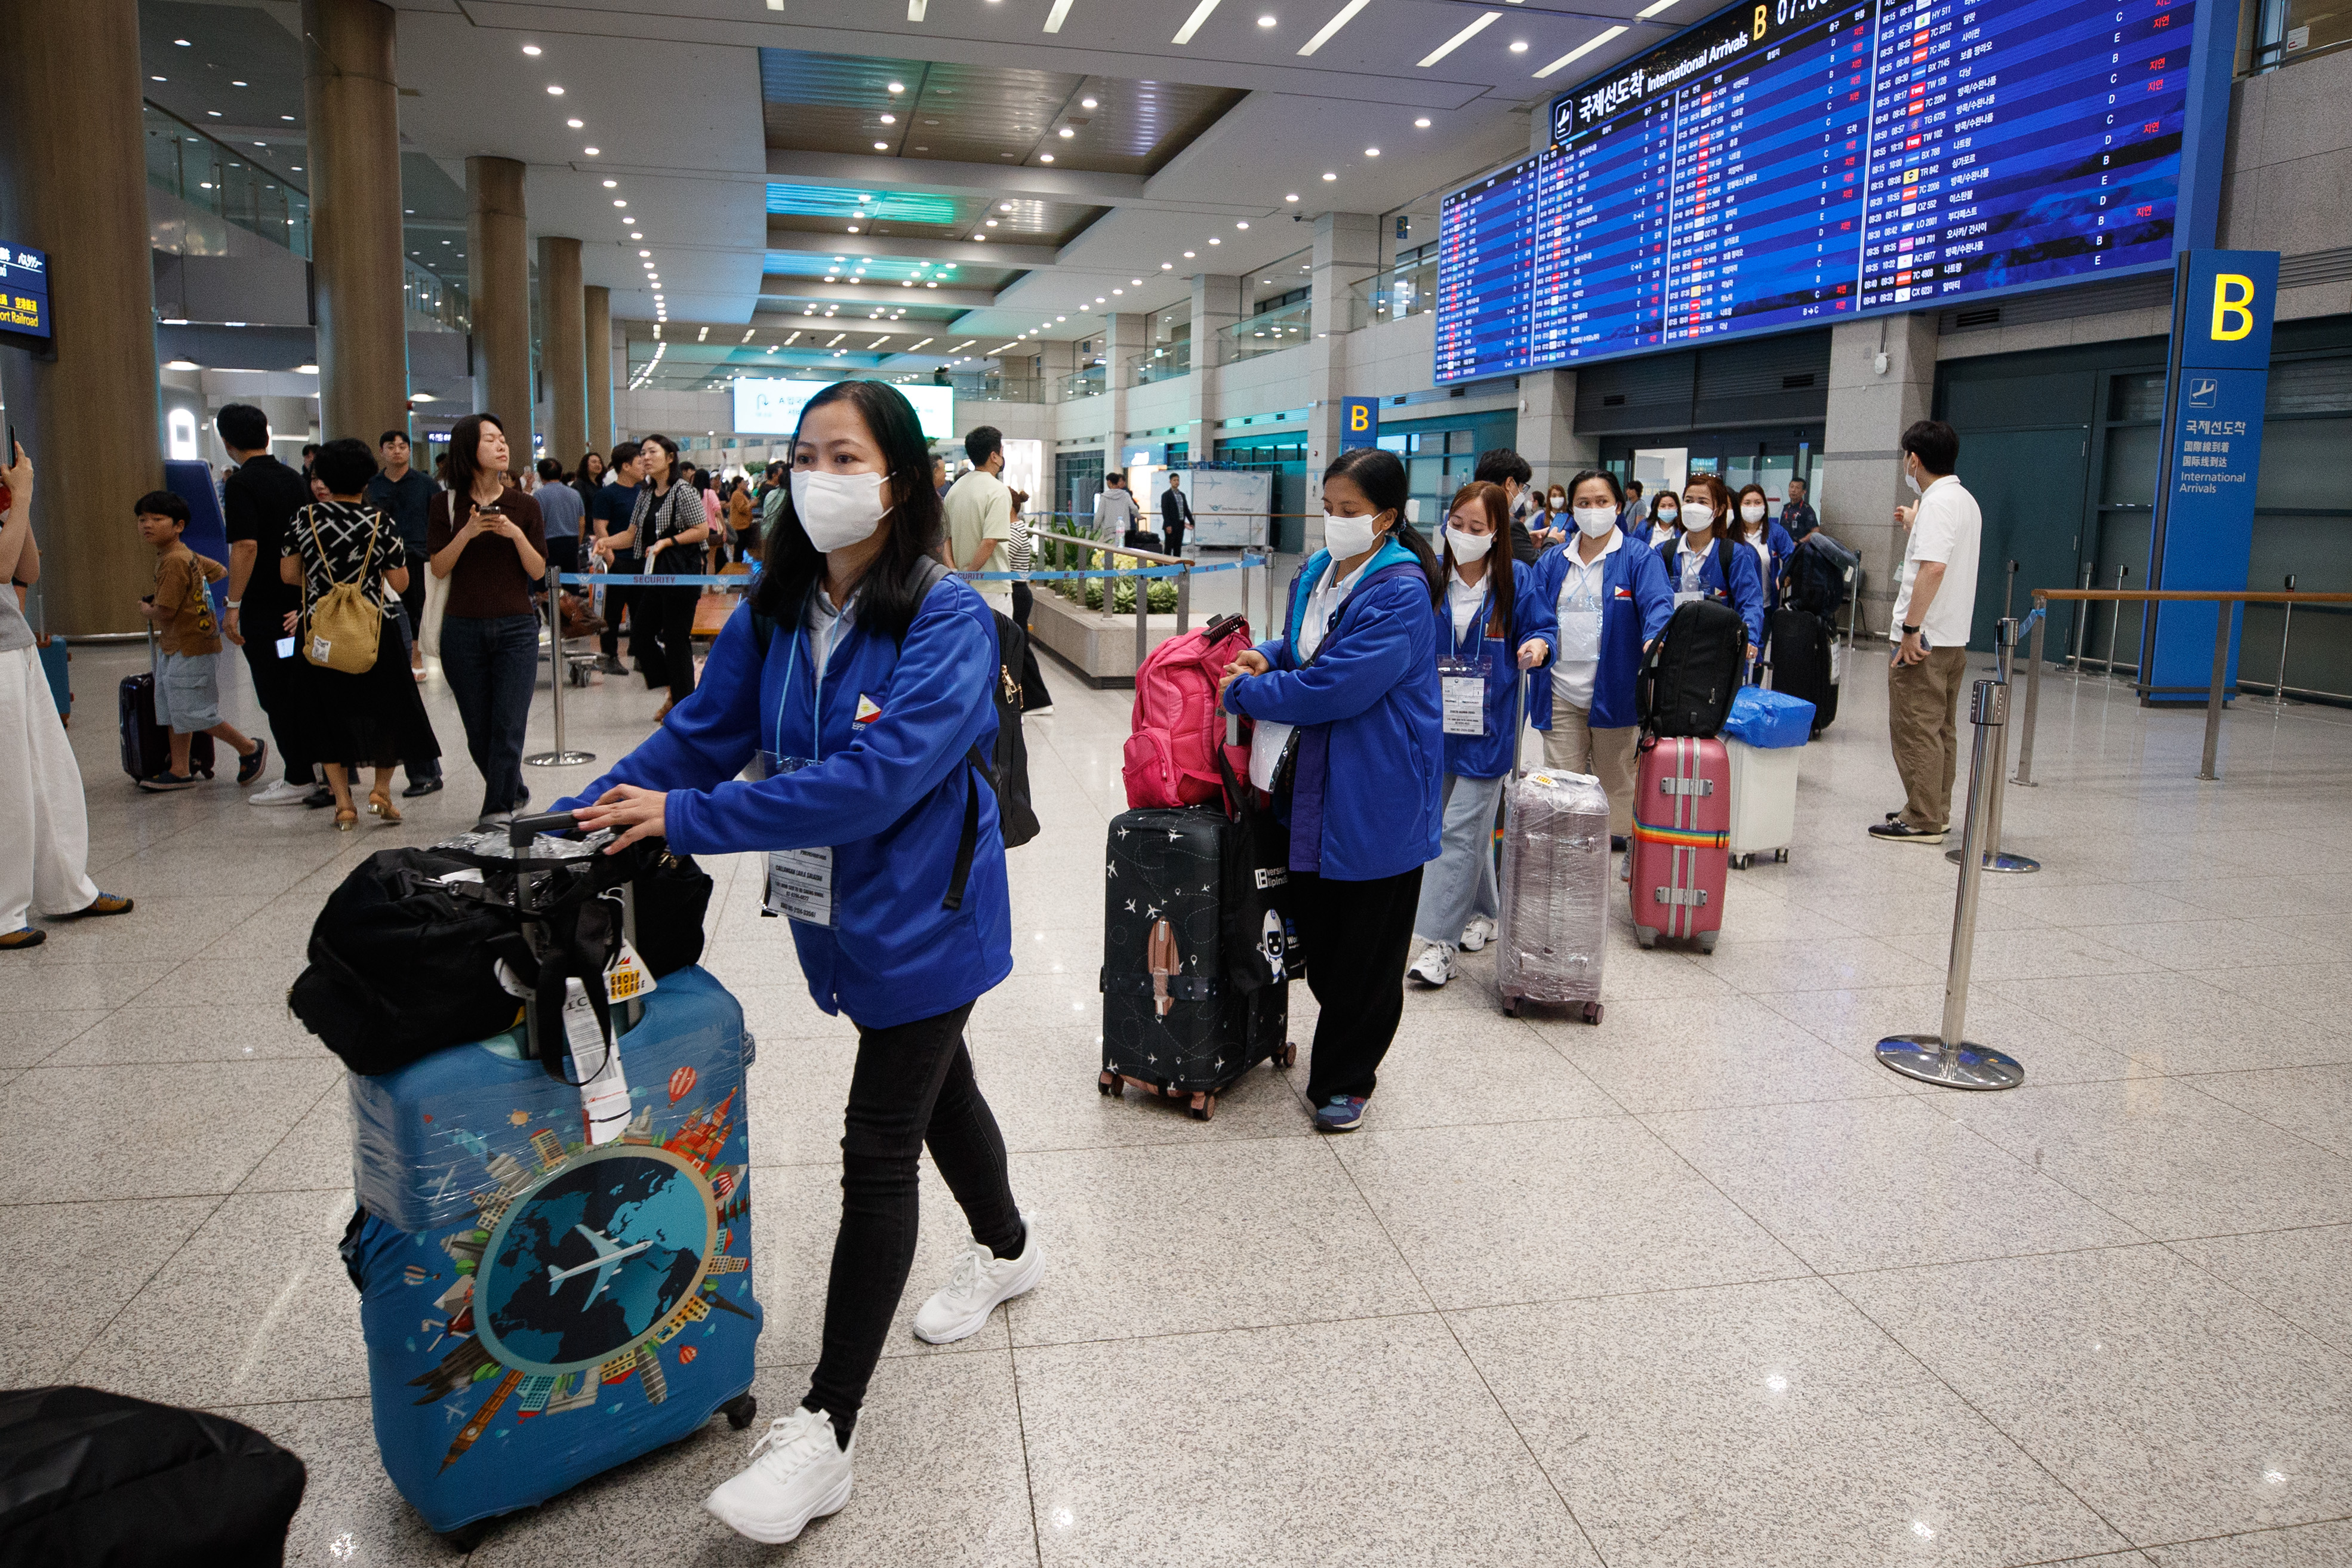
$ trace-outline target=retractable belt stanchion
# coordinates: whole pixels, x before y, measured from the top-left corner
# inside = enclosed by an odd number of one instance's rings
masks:
[[[1976,730],[1940,1034],[1894,1035],[1881,1040],[1874,1050],[1878,1061],[1895,1071],[1920,1081],[1974,1091],[2013,1088],[2023,1081],[2023,1068],[2007,1054],[1965,1040],[1966,1006],[1983,862],[1979,850],[1986,841],[2000,767],[1999,741],[2006,721],[2007,683],[1983,679],[1975,684],[1971,719]]]
[[[2031,776],[2037,720],[2044,636],[2047,621],[2047,602],[2037,594],[2034,608],[2028,623],[2032,630],[2028,648],[2025,707],[2019,752],[2019,764],[2013,781],[2023,787],[2035,787],[2035,781]]]
[[[562,589],[559,571],[551,564],[547,572],[553,724],[553,749],[527,756],[522,760],[526,765],[544,767],[566,767],[582,765],[595,760],[594,753],[567,749],[565,742],[563,690],[567,675],[562,643]]]
[[[2001,840],[2007,755],[2006,725],[2000,727],[1996,740],[1987,829],[1979,842],[1982,871],[2005,873],[2038,873],[2042,864],[2030,857],[2006,852],[2001,848]],[[2005,618],[1996,625],[1998,680],[2005,694],[2011,682],[2018,622]],[[2026,744],[2030,748],[2035,690],[2033,673],[2029,671]],[[1965,846],[1946,852],[1947,862],[1959,863]]]

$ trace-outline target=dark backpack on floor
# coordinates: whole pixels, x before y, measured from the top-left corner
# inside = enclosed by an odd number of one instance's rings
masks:
[[[1740,683],[1747,654],[1747,625],[1730,604],[1702,599],[1680,605],[1646,655],[1636,678],[1635,697],[1638,720],[1645,738],[1713,737],[1720,731]],[[1727,595],[1731,574],[1728,540],[1717,540],[1717,558]]]
[[[1817,528],[1798,543],[1790,559],[1788,605],[1817,616],[1833,626],[1849,593],[1846,572],[1858,564],[1858,555]]]
[[[167,1406],[84,1387],[53,1386],[0,1393],[0,1563],[51,1565],[107,1563],[111,1568],[180,1568],[194,1563],[276,1564],[283,1562],[287,1532],[303,1495],[307,1472],[301,1460],[254,1430],[219,1416]]]

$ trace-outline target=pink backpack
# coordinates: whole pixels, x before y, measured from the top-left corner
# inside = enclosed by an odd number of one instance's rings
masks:
[[[1215,697],[1226,666],[1253,645],[1245,618],[1234,615],[1216,619],[1204,627],[1164,641],[1150,653],[1137,675],[1130,738],[1125,743],[1123,770],[1129,803],[1131,809],[1167,808],[1224,802],[1215,748],[1223,742],[1226,725]],[[1247,777],[1249,724],[1243,720],[1239,745],[1226,747],[1228,761],[1237,779]]]

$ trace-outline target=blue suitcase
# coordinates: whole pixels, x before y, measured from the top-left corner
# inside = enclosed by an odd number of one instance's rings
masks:
[[[662,977],[619,1042],[636,1113],[617,1141],[588,1147],[579,1091],[522,1057],[520,1029],[474,1045],[436,1051],[391,1074],[350,1078],[359,1207],[341,1250],[362,1296],[375,1432],[387,1474],[434,1530],[446,1533],[549,1499],[606,1469],[688,1436],[723,1408],[739,1430],[753,1420],[753,1354],[762,1313],[751,1289],[745,1076],[754,1049],[737,1000],[699,966]]]

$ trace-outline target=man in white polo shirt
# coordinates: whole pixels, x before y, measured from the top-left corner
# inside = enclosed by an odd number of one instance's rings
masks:
[[[1942,844],[1948,825],[1958,753],[1957,704],[1965,681],[1980,543],[1981,516],[1978,504],[1954,475],[1958,438],[1949,423],[1931,420],[1914,423],[1899,441],[1906,479],[1919,499],[1914,506],[1895,507],[1895,516],[1910,532],[1890,633],[1895,643],[1887,682],[1892,754],[1906,790],[1905,806],[1868,831],[1885,841]]]

